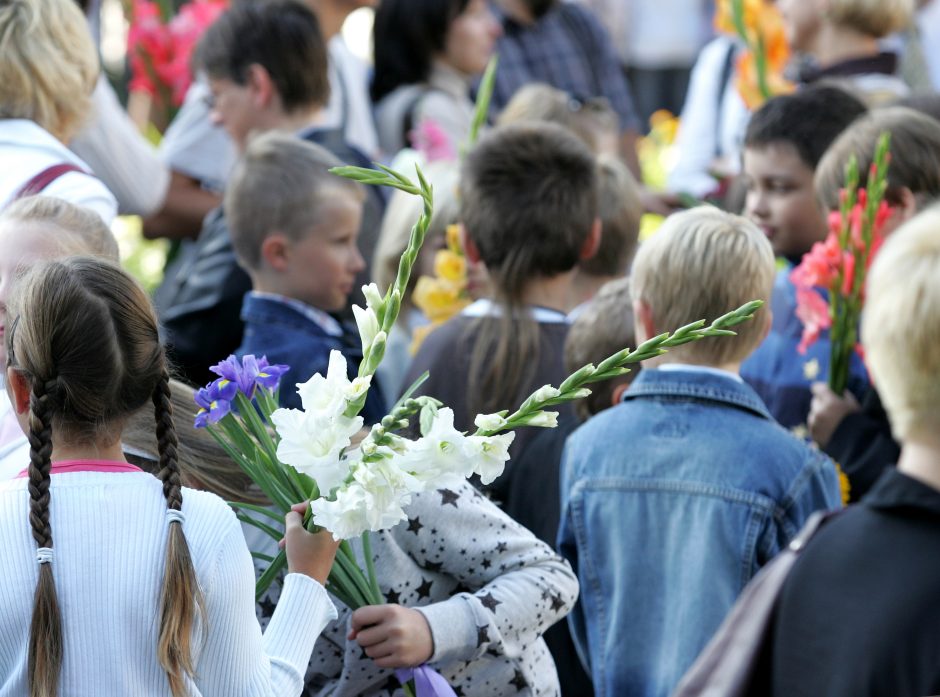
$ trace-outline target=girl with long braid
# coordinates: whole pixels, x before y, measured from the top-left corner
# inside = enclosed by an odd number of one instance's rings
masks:
[[[0,696],[117,695],[299,695],[315,639],[335,611],[323,587],[337,547],[328,533],[313,535],[302,529],[300,504],[286,518],[286,545],[289,569],[278,607],[264,635],[254,617],[253,566],[237,520],[221,498],[181,487],[167,367],[152,307],[144,291],[120,268],[88,257],[34,265],[17,283],[7,308],[9,322],[5,334],[8,393],[31,446],[28,465],[19,478],[0,484],[0,651]],[[126,463],[120,435],[127,417],[149,403],[153,404],[160,464],[156,477]]]

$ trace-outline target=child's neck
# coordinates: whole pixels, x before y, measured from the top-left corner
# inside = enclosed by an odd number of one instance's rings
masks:
[[[123,451],[122,442],[119,440],[113,443],[107,444],[83,443],[79,445],[59,444],[54,444],[51,456],[51,462],[57,462],[80,460],[101,460],[122,462],[126,461]]]
[[[940,440],[933,437],[920,437],[915,440],[908,440],[903,443],[902,451],[897,465],[898,470],[914,478],[935,489],[940,491]]]
[[[876,39],[847,28],[827,24],[820,29],[813,46],[812,54],[823,69],[848,59],[876,56],[880,51],[879,45]]]
[[[691,368],[699,367],[721,370],[738,375],[740,371],[741,362],[733,362],[717,365],[684,360],[678,359],[670,354],[645,360],[643,363],[644,367],[653,368],[668,364],[687,366]],[[637,345],[643,342],[637,337]]]
[[[572,308],[576,307],[593,299],[602,287],[607,283],[621,277],[615,276],[602,276],[590,275],[579,271],[576,272],[572,281]]]
[[[574,295],[573,281],[574,270],[549,277],[539,277],[529,282],[523,292],[521,300],[526,305],[543,307],[557,310],[566,314],[579,304]]]

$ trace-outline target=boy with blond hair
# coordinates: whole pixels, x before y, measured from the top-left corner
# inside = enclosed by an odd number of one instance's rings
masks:
[[[878,386],[894,432],[902,447],[896,469],[885,471],[867,497],[825,526],[810,542],[788,576],[777,604],[769,685],[762,693],[774,697],[884,695],[911,697],[940,694],[940,605],[937,594],[940,570],[933,552],[940,544],[940,326],[940,208],[933,207],[904,225],[888,240],[872,266],[861,333],[868,364]]]
[[[626,392],[622,403],[597,415],[570,435],[563,458],[559,550],[576,568],[582,588],[582,605],[571,616],[571,628],[581,656],[588,664],[597,694],[668,696],[722,620],[751,576],[789,542],[814,510],[839,506],[839,487],[833,463],[776,424],[759,397],[738,375],[739,366],[765,336],[771,317],[764,308],[733,337],[706,338],[649,361]],[[745,219],[713,209],[699,208],[671,216],[661,230],[641,247],[634,262],[631,281],[637,343],[701,318],[712,320],[752,299],[769,300],[775,269],[772,247],[758,228]]]
[[[270,133],[252,139],[233,174],[223,203],[237,260],[252,279],[252,289],[244,298],[241,315],[246,327],[238,355],[266,356],[271,363],[290,365],[290,370],[282,379],[281,406],[300,408],[300,399],[293,386],[319,373],[326,376],[331,350],[340,350],[346,358],[350,377],[355,377],[362,354],[357,335],[331,315],[343,309],[365,263],[358,250],[357,241],[365,195],[361,185],[329,173],[330,168],[340,166],[339,160],[321,147],[289,135]],[[366,423],[375,423],[386,414],[380,391],[374,384],[362,413]]]

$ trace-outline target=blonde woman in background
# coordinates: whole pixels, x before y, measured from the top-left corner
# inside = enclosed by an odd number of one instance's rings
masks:
[[[113,194],[91,172],[87,165],[65,146],[81,127],[89,112],[92,94],[99,72],[98,57],[82,12],[72,0],[17,0],[0,4],[0,163],[0,209],[22,196],[41,193],[57,197],[88,208],[109,224],[118,210]]]

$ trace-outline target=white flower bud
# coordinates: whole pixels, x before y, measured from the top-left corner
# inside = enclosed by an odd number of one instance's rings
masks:
[[[493,414],[480,414],[475,417],[474,423],[477,428],[486,431],[495,431],[501,428],[506,422],[505,418],[495,413]]]
[[[532,395],[532,399],[536,402],[544,402],[559,396],[560,393],[558,389],[550,385],[545,385],[540,388]]]
[[[384,300],[375,283],[370,283],[362,287],[362,291],[367,303],[367,307],[377,313],[383,306]]]

